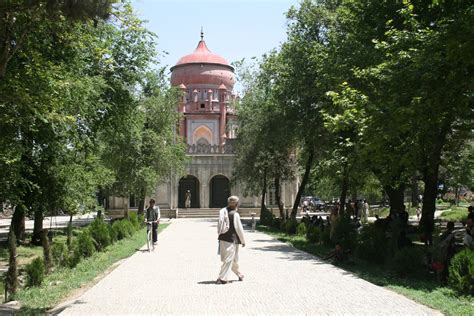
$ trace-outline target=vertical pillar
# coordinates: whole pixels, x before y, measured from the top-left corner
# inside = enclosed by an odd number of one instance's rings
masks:
[[[179,133],[181,137],[186,138],[186,133],[185,129],[186,119],[184,114],[186,111],[185,107],[186,105],[186,86],[182,83],[179,87],[180,91],[181,89],[182,94],[178,108],[178,111],[181,117],[180,116],[179,129]]]
[[[227,95],[227,89],[225,85],[221,84],[218,89],[219,90],[220,98],[220,136],[220,144],[222,147],[225,143],[226,134],[226,114],[227,110],[226,106],[227,100],[226,101]]]

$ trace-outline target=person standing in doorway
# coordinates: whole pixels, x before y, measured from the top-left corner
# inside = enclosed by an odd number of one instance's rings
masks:
[[[154,199],[150,199],[149,203],[149,207],[147,207],[145,217],[145,222],[152,222],[152,235],[153,243],[155,243],[156,245],[157,239],[157,231],[161,215],[159,207],[155,205],[155,201]]]
[[[232,196],[228,198],[228,206],[220,210],[219,216],[218,227],[219,253],[220,253],[222,265],[216,284],[226,284],[228,281],[228,275],[230,270],[235,273],[240,281],[243,281],[244,276],[240,273],[238,264],[239,256],[239,246],[245,247],[245,242],[243,228],[239,214],[237,210],[239,199],[237,196]]]
[[[186,190],[188,191],[185,194],[185,207],[186,209],[191,207],[191,194],[190,190]]]

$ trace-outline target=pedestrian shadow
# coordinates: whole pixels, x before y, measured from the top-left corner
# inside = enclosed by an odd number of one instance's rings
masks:
[[[224,285],[222,284],[217,284],[215,280],[211,281],[201,281],[197,282],[197,284],[204,285]],[[236,281],[233,280],[229,280],[231,281],[227,281],[227,283],[232,283]]]
[[[135,251],[138,252],[144,253],[151,252],[149,250],[145,249],[136,248]]]

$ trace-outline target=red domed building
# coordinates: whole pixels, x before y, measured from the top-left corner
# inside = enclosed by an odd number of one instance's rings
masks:
[[[177,103],[177,110],[181,115],[179,123],[178,133],[187,144],[187,153],[189,160],[185,168],[187,176],[180,178],[170,179],[169,182],[159,184],[154,196],[165,217],[168,209],[172,216],[179,212],[179,217],[196,216],[207,216],[216,214],[216,210],[226,205],[228,196],[237,194],[241,199],[241,207],[255,208],[259,207],[260,201],[258,197],[243,197],[239,185],[231,186],[230,182],[233,170],[234,151],[233,144],[236,136],[237,120],[234,109],[236,97],[233,93],[233,89],[235,82],[234,68],[222,57],[212,52],[208,47],[201,31],[201,39],[192,53],[181,57],[171,69],[171,85],[180,88],[183,93]],[[282,184],[282,201],[290,205],[293,200],[297,190],[296,183]],[[274,192],[269,187],[267,205],[275,205]],[[185,209],[185,195],[188,190],[191,194],[191,202],[190,209]],[[137,203],[131,200],[129,205],[130,209],[135,208]],[[253,210],[249,210],[243,214],[247,215]]]

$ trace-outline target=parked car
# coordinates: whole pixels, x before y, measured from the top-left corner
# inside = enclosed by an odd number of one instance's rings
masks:
[[[325,203],[319,198],[310,196],[306,196],[301,199],[301,204],[300,206],[302,207],[303,211],[319,211],[324,209],[325,207]]]

